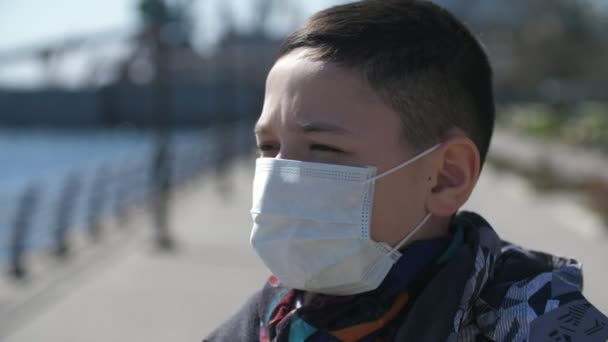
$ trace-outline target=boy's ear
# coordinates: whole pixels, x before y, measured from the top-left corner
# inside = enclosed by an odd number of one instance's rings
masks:
[[[437,151],[434,185],[427,199],[427,209],[433,216],[450,216],[457,212],[462,205],[466,202],[473,190],[478,178],[480,170],[480,157],[479,152],[475,144],[467,137],[462,134],[456,134],[447,139]]]

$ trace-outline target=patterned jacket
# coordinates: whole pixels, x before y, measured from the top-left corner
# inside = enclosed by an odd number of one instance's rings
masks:
[[[447,264],[436,273],[411,305],[406,319],[400,324],[395,341],[600,341],[608,341],[608,319],[587,301],[582,294],[582,276],[581,265],[575,260],[556,257],[544,253],[529,251],[510,243],[502,241],[486,221],[475,213],[461,212],[452,221],[464,229],[464,243]],[[207,337],[204,341],[258,341],[259,323],[260,302],[259,293],[252,297],[238,313]]]

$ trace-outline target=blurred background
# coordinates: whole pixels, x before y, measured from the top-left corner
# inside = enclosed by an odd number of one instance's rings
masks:
[[[315,11],[347,1],[313,0],[1,0],[0,5],[0,267],[0,341],[135,341],[198,340],[230,315],[264,282],[267,272],[248,247],[250,193],[254,153],[252,126],[262,107],[265,78],[281,40]],[[608,295],[604,288],[608,276],[608,0],[436,0],[468,24],[485,46],[494,67],[498,123],[487,166],[467,207],[486,216],[501,236],[528,247],[580,259],[584,266],[586,294],[603,312],[608,311]]]

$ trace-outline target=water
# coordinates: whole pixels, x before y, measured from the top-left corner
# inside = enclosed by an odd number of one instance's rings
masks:
[[[6,130],[0,130],[0,191],[4,192],[8,189],[20,186],[24,183],[33,179],[48,176],[54,173],[62,173],[73,167],[80,167],[85,164],[114,160],[120,156],[143,154],[149,145],[151,138],[150,134],[132,130],[102,131],[71,131],[37,130]]]
[[[151,193],[150,181],[153,134],[133,130],[91,131],[22,130],[0,130],[0,263],[7,261],[10,243],[25,190],[33,186],[36,190],[36,201],[31,214],[24,215],[29,223],[27,244],[26,248],[30,249],[48,246],[53,242],[53,232],[67,220],[60,218],[62,212],[68,212],[67,221],[72,228],[85,228],[91,215],[92,207],[99,206],[95,211],[102,216],[119,213],[121,209],[135,203],[140,203]],[[205,155],[203,150],[210,145],[203,143],[204,134],[199,131],[179,131],[172,135],[172,178],[177,180],[189,177]],[[101,197],[101,205],[93,203],[95,197]],[[66,194],[66,188],[74,188],[73,193]],[[63,206],[63,202],[68,203],[68,210]],[[103,179],[100,187],[98,179]],[[69,200],[62,202],[62,197]]]

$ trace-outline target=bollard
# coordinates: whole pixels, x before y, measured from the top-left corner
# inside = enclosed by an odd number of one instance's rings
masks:
[[[123,228],[127,226],[128,217],[127,206],[128,206],[127,199],[129,194],[130,188],[130,184],[124,180],[127,177],[126,172],[130,170],[127,168],[116,170],[114,177],[114,181],[113,181],[115,189],[114,208],[114,213],[116,221],[119,227],[123,227]]]
[[[106,195],[105,188],[107,185],[107,178],[108,169],[102,165],[97,170],[91,189],[88,205],[88,217],[87,215],[88,223],[88,232],[91,238],[95,241],[99,240],[101,233],[101,224],[100,219],[103,213],[105,196]]]
[[[36,185],[30,184],[24,191],[20,199],[14,222],[14,227],[11,241],[10,252],[10,259],[11,267],[10,272],[13,277],[20,279],[26,276],[25,258],[24,253],[25,255],[28,234],[31,227],[31,221],[34,216],[34,212],[36,208],[39,197],[39,191]]]
[[[80,189],[80,183],[76,173],[70,173],[66,178],[65,183],[60,196],[56,210],[56,219],[55,228],[53,234],[55,244],[55,248],[54,252],[56,256],[62,257],[67,256],[69,249],[68,234],[70,226],[72,222],[74,207],[78,197],[78,193]]]

